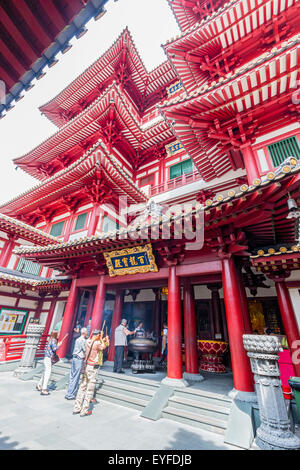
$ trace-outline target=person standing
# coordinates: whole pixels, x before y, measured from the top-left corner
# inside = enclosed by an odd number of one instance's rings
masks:
[[[76,340],[80,337],[81,325],[79,321],[77,321],[73,330],[73,335],[71,347],[70,352],[71,356],[72,355],[74,350]],[[68,357],[70,357],[69,355]]]
[[[66,400],[71,400],[75,399],[78,389],[83,362],[85,356],[86,342],[87,332],[87,328],[81,328],[81,336],[76,339],[74,349],[69,381],[68,386],[67,392],[65,396]]]
[[[163,332],[162,349],[162,355],[160,363],[162,363],[164,362],[166,357],[167,357],[168,336],[168,328],[167,323],[164,323],[163,326]]]
[[[41,392],[41,395],[49,395],[47,388],[49,380],[51,374],[52,362],[54,356],[56,356],[56,352],[63,342],[67,335],[63,339],[62,341],[58,342],[59,335],[58,331],[53,331],[50,336],[49,340],[46,346],[44,358],[44,369],[43,373],[39,382],[36,386],[36,389]]]
[[[87,329],[87,339],[89,339],[91,331],[91,317],[88,321],[88,323],[86,327]]]
[[[124,354],[124,349],[127,344],[127,336],[135,334],[136,330],[130,332],[127,328],[127,319],[122,319],[121,323],[115,330],[115,351],[113,371],[119,373],[124,373],[122,369]]]
[[[100,340],[100,330],[94,330],[91,338],[87,340],[86,344],[85,357],[86,365],[76,398],[75,404],[73,410],[73,414],[80,414],[81,417],[88,416],[92,414],[92,410],[89,410],[90,401],[93,397],[96,384],[96,379],[97,373],[99,366],[98,362],[99,360],[99,352],[104,348],[104,344]]]

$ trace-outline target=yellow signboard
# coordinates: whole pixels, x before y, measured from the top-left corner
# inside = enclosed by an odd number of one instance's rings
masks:
[[[106,263],[110,277],[121,275],[142,273],[153,272],[158,272],[158,269],[156,265],[154,256],[152,252],[152,247],[150,243],[146,245],[104,253]]]

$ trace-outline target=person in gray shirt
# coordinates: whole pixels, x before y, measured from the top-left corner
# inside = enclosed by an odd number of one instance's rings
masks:
[[[65,396],[66,400],[72,400],[76,398],[77,393],[79,385],[80,378],[83,361],[85,357],[86,341],[87,332],[87,328],[81,328],[80,332],[81,336],[76,339],[74,348],[73,352],[73,356],[67,392]]]
[[[122,371],[122,367],[124,355],[124,349],[127,344],[127,337],[128,335],[132,335],[136,333],[136,330],[130,332],[127,328],[127,321],[126,319],[122,319],[121,323],[115,330],[115,352],[113,372],[121,373],[125,373]]]

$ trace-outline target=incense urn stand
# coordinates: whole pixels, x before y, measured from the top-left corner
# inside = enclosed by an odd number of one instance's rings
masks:
[[[300,449],[300,441],[298,437],[292,433],[289,419],[281,385],[280,374],[278,363],[279,358],[278,354],[282,349],[279,340],[276,336],[260,335],[243,335],[243,343],[251,362],[251,368],[254,375],[255,386],[257,394],[261,424],[257,431],[256,442],[259,447],[263,449],[274,450],[293,450]]]
[[[228,343],[223,341],[211,340],[198,340],[198,348],[201,354],[200,361],[200,370],[209,372],[220,373],[225,373],[226,369],[223,362],[224,355],[228,349]]]
[[[44,326],[37,324],[29,324],[27,328],[26,334],[27,336],[20,364],[14,372],[14,376],[20,377],[29,371],[33,369],[34,361],[39,342],[42,335],[44,331]]]

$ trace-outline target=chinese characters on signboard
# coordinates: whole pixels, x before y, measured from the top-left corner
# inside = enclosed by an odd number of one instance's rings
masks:
[[[157,272],[158,270],[152,250],[151,244],[149,244],[139,247],[135,247],[127,249],[118,250],[104,254],[106,260],[106,264],[108,268],[110,277],[113,277],[117,275],[133,274],[140,273],[153,272]]]

